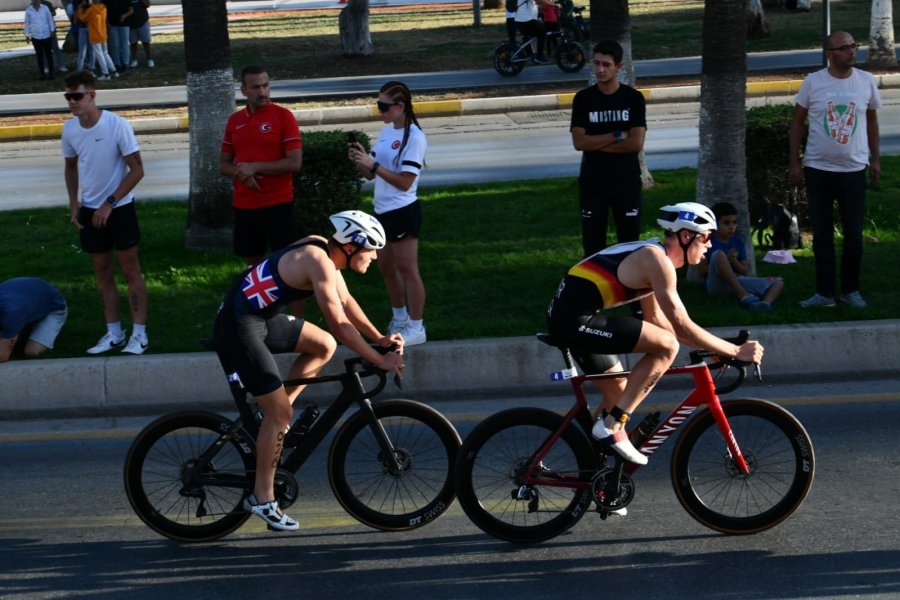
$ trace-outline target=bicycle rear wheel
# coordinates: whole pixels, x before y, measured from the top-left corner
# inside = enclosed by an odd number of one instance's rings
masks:
[[[458,500],[471,521],[486,533],[509,542],[532,543],[547,540],[564,532],[580,520],[591,506],[591,490],[566,487],[523,485],[522,477],[531,464],[533,455],[547,438],[562,425],[563,416],[541,408],[516,408],[495,414],[478,425],[464,441],[455,470],[455,480]],[[595,459],[589,442],[577,427],[569,427],[543,459],[541,465],[544,477],[562,476],[579,479],[595,470]]]
[[[507,42],[502,44],[495,49],[493,56],[493,64],[496,71],[502,76],[514,76],[519,74],[524,68],[524,62],[516,62],[513,58],[517,50],[517,45],[512,43]]]
[[[449,508],[454,498],[452,471],[460,444],[460,438],[454,427],[442,414],[423,404],[407,400],[393,400],[375,403],[371,408],[391,443],[400,468],[396,468],[383,454],[363,411],[358,412],[345,422],[336,435],[329,452],[328,465],[330,484],[337,499],[347,512],[362,523],[377,529],[392,531],[410,530],[428,524]]]
[[[802,424],[785,409],[767,401],[750,399],[723,402],[722,406],[741,452],[751,468],[749,475],[738,472],[719,429],[707,409],[690,421],[679,438],[674,449],[671,467],[673,486],[680,502],[690,515],[707,527],[729,534],[752,534],[774,527],[793,513],[802,504],[814,479],[815,463],[812,443]]]
[[[585,64],[586,60],[583,46],[579,43],[569,40],[564,40],[557,48],[554,55],[556,63],[561,70],[568,73],[573,73],[582,69]]]
[[[255,466],[252,440],[239,435],[220,447],[208,463],[196,470],[202,454],[213,445],[232,424],[227,418],[211,412],[194,411],[169,414],[159,418],[142,430],[131,445],[125,461],[124,477],[127,497],[135,512],[146,525],[162,535],[179,541],[198,542],[220,538],[238,529],[250,516],[242,507],[242,500],[252,489]],[[227,487],[203,484],[199,479],[217,478],[231,481]],[[189,475],[193,470],[196,476],[192,481]]]

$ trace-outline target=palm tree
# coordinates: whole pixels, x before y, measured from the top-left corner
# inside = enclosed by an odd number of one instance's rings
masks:
[[[341,11],[339,15],[339,31],[344,57],[365,56],[372,54],[373,46],[369,28],[369,0],[349,0],[347,4]]]
[[[747,0],[706,0],[704,9],[702,39],[702,60],[697,187],[697,201],[707,205],[724,200],[731,202],[738,208],[739,230],[750,232],[745,150],[746,124],[746,70]],[[749,251],[751,272],[756,268]],[[748,246],[751,242],[749,234],[746,238]]]
[[[871,9],[870,28],[870,41],[868,52],[867,64],[872,66],[885,67],[892,67],[897,65],[897,60],[894,42],[892,12],[892,0],[873,0]]]
[[[231,181],[221,176],[218,169],[218,159],[221,140],[227,120],[235,109],[235,91],[228,32],[226,0],[182,0],[186,65],[186,81],[190,134],[190,183],[186,247],[194,249],[214,249],[230,247],[233,221]]]

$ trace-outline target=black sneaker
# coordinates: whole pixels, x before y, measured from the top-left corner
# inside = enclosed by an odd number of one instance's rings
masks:
[[[547,65],[551,64],[551,61],[543,55],[539,55],[535,57],[534,56],[533,60],[536,64]]]

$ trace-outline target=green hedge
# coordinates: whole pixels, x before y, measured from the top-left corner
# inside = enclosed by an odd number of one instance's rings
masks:
[[[299,236],[314,234],[327,235],[332,229],[327,216],[343,210],[358,209],[362,206],[362,181],[354,166],[347,157],[347,131],[334,130],[305,133],[303,137],[303,164],[299,173],[294,176],[295,210],[297,221],[297,232]],[[357,139],[368,151],[371,147],[369,137],[361,131],[354,131]]]
[[[746,143],[747,177],[750,215],[753,223],[763,216],[771,204],[783,204],[798,216],[801,226],[808,223],[807,201],[805,189],[794,186],[789,179],[789,135],[795,107],[789,103],[750,108],[747,112],[746,125]]]

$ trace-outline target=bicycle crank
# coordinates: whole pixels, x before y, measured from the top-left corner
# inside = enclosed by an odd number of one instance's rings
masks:
[[[607,468],[596,473],[592,479],[592,488],[593,498],[601,515],[608,512],[626,507],[633,499],[635,490],[633,480],[629,474],[620,470]]]
[[[279,508],[284,509],[292,505],[297,499],[299,495],[299,486],[294,474],[289,471],[282,469],[278,469],[275,474],[274,489]]]

